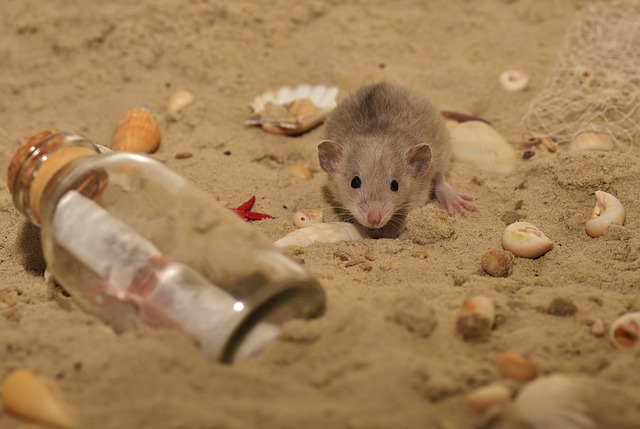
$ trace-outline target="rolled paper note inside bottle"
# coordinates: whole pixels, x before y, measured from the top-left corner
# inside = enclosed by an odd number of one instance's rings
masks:
[[[57,132],[30,139],[14,156],[9,172],[9,182],[16,206],[34,223],[40,224],[43,252],[49,270],[60,284],[89,309],[121,331],[141,322],[149,326],[179,329],[196,342],[208,357],[226,362],[236,362],[254,354],[279,335],[279,323],[292,318],[317,316],[324,311],[324,294],[318,282],[298,264],[275,248],[269,239],[179,175],[150,157],[129,153],[103,153],[84,137],[71,132]],[[61,147],[72,153],[80,141],[83,156],[69,157],[68,163],[47,164]],[[35,182],[39,188],[38,194],[30,191]]]

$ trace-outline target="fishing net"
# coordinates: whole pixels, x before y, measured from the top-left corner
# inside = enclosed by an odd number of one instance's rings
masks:
[[[640,0],[606,0],[591,5],[580,12],[566,34],[559,55],[559,61],[547,79],[542,90],[533,100],[523,118],[523,125],[533,137],[550,137],[558,143],[570,142],[580,133],[589,131],[608,134],[619,148],[629,148],[640,139]]]

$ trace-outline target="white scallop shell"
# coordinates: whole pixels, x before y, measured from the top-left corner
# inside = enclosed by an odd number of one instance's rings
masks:
[[[581,387],[577,381],[566,375],[557,374],[549,376],[540,377],[522,387],[515,402],[516,408],[521,418],[527,422],[532,429],[587,429],[596,427],[595,423],[587,413],[587,407],[580,395]]]
[[[585,229],[588,235],[595,238],[603,235],[608,227],[612,224],[624,225],[626,216],[624,207],[618,199],[611,194],[601,191],[596,191],[596,204],[589,219],[585,224]]]
[[[504,249],[510,251],[517,256],[529,258],[537,258],[553,248],[554,243],[539,229],[533,224],[526,222],[515,222],[508,226],[503,232],[502,243]]]
[[[284,86],[275,91],[268,91],[260,95],[255,97],[250,106],[255,113],[260,113],[265,110],[265,106],[269,103],[280,105],[285,105],[299,99],[307,99],[313,102],[318,108],[329,111],[336,107],[337,103],[338,88],[321,85],[316,85],[302,84],[296,87]]]
[[[278,247],[296,246],[305,247],[310,245],[315,242],[333,242],[347,240],[359,240],[364,237],[353,224],[345,222],[330,222],[328,223],[319,223],[293,231],[274,243]]]
[[[478,170],[502,174],[511,174],[515,169],[517,160],[514,148],[492,127],[485,122],[472,120],[460,123],[456,126],[450,129],[452,148],[454,158],[460,161],[473,164]]]

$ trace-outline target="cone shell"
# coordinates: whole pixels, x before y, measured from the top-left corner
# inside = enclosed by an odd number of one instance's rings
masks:
[[[503,232],[502,243],[504,249],[510,251],[517,256],[529,258],[536,258],[542,255],[552,249],[554,244],[544,233],[533,224],[526,222],[515,222],[508,226]]]
[[[37,375],[27,370],[16,370],[7,376],[2,387],[2,399],[5,409],[25,419],[55,428],[69,429],[75,426],[74,413],[65,402],[60,391],[54,381]]]
[[[321,223],[298,229],[288,234],[274,243],[278,247],[296,246],[301,247],[305,247],[310,245],[315,242],[323,242],[325,243],[348,240],[359,240],[363,238],[362,235],[353,224],[345,222],[331,222],[329,223]]]
[[[137,108],[128,112],[125,117],[119,124],[114,132],[112,139],[111,148],[115,151],[123,151],[141,153],[152,153],[156,151],[160,143],[161,137],[161,132],[158,124],[149,109],[145,108]]]
[[[610,327],[609,336],[611,342],[618,348],[629,348],[635,346],[640,339],[640,312],[633,312],[624,315],[617,319]]]
[[[501,174],[511,174],[515,169],[517,159],[514,148],[492,127],[488,124],[481,121],[471,120],[472,121],[462,122],[450,130],[453,154],[454,158],[460,161],[473,164],[478,170]]]
[[[589,219],[585,224],[585,229],[588,235],[595,238],[604,235],[608,227],[613,224],[624,225],[626,216],[625,209],[619,200],[611,194],[601,191],[596,191],[596,204]]]

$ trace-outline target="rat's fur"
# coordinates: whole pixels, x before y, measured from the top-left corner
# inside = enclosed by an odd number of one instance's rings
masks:
[[[320,164],[329,174],[328,189],[333,200],[344,209],[373,237],[395,237],[404,230],[404,222],[408,211],[421,206],[428,201],[434,185],[434,178],[443,177],[449,166],[451,157],[451,146],[445,122],[439,111],[430,101],[409,89],[402,86],[385,82],[362,87],[349,96],[334,109],[327,122],[327,140],[318,145]],[[360,187],[355,189],[350,185],[356,175],[360,180]],[[399,190],[393,192],[391,182],[395,179]]]

